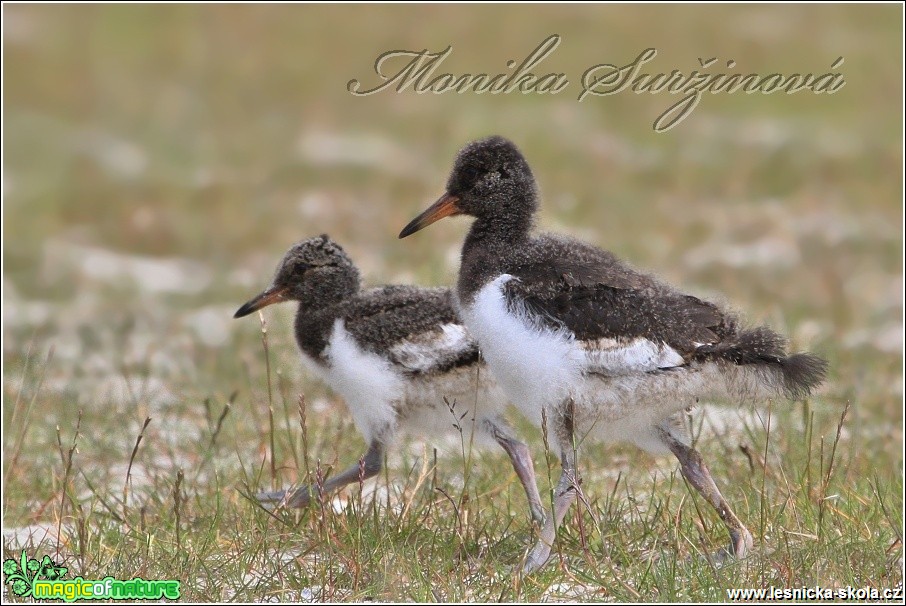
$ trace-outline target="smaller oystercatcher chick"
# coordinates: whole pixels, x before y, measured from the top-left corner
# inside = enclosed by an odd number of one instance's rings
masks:
[[[381,469],[385,450],[404,432],[430,441],[453,432],[468,440],[474,435],[476,444],[496,443],[506,451],[526,492],[533,519],[540,523],[545,517],[536,483],[532,460],[527,446],[516,438],[502,415],[507,403],[480,359],[478,347],[454,312],[450,289],[391,285],[362,290],[359,271],[343,249],[326,235],[298,242],[284,256],[269,287],[241,307],[233,317],[240,318],[273,303],[298,301],[294,332],[305,362],[325,383],[342,396],[369,448],[360,461],[325,481],[322,486],[304,486],[292,492],[267,492],[257,495],[262,502],[303,508],[320,489],[325,493],[376,475]]]
[[[556,529],[580,491],[577,464],[579,446],[587,439],[630,442],[654,453],[672,452],[679,460],[683,476],[715,509],[730,533],[729,553],[742,559],[753,546],[753,539],[719,491],[681,424],[681,412],[704,398],[734,403],[777,397],[796,399],[807,395],[825,379],[826,361],[810,353],[787,353],[785,339],[767,327],[743,328],[734,315],[714,304],[683,293],[649,275],[632,269],[611,253],[576,240],[552,234],[533,234],[533,226],[540,199],[537,184],[527,161],[513,143],[499,136],[468,143],[458,154],[443,196],[401,231],[401,239],[442,218],[462,214],[476,218],[464,242],[457,290],[461,318],[478,342],[494,376],[514,404],[537,425],[545,418],[548,434],[561,459],[562,473],[554,492],[553,516],[543,525],[540,540],[529,555],[524,570],[528,573],[544,565],[549,556]]]

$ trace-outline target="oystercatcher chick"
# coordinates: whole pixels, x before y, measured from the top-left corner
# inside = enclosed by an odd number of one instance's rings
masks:
[[[548,432],[561,460],[562,473],[554,491],[553,515],[544,522],[539,541],[529,554],[523,570],[530,572],[542,567],[549,558],[556,529],[580,491],[576,457],[583,440],[627,441],[655,454],[671,452],[678,458],[683,476],[715,509],[730,533],[729,553],[742,559],[753,546],[753,539],[719,491],[701,457],[682,428],[682,411],[704,398],[737,402],[781,396],[794,399],[804,397],[824,380],[826,361],[810,353],[787,354],[785,339],[767,327],[743,328],[735,316],[714,304],[680,292],[649,275],[634,270],[611,253],[574,239],[548,234],[532,235],[533,220],[539,205],[539,190],[527,161],[512,142],[497,136],[470,143],[458,153],[443,196],[402,230],[401,239],[446,216],[465,214],[475,218],[463,246],[457,291],[460,314],[499,384],[518,408],[539,426],[545,418]]]
[[[430,440],[454,432],[479,444],[497,443],[506,451],[527,494],[532,517],[540,523],[545,518],[528,447],[516,438],[501,414],[507,404],[481,361],[478,347],[454,312],[450,289],[392,285],[362,290],[359,271],[342,248],[325,234],[295,244],[281,261],[271,285],[240,308],[233,317],[240,318],[275,302],[298,301],[294,332],[304,360],[323,381],[342,396],[369,448],[359,461],[319,486],[304,486],[292,492],[267,492],[257,495],[260,501],[302,508],[315,496],[376,475],[381,469],[385,451],[403,432]]]

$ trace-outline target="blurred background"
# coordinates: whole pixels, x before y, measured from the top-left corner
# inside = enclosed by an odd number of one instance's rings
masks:
[[[398,230],[442,192],[453,157],[464,142],[495,133],[511,138],[527,154],[544,196],[540,226],[593,242],[693,293],[722,299],[754,323],[768,323],[791,337],[793,348],[817,351],[831,360],[831,377],[811,408],[830,436],[845,402],[853,404],[840,447],[855,474],[871,472],[892,480],[902,475],[903,407],[902,6],[373,6],[42,6],[4,5],[3,213],[4,528],[41,524],[60,477],[41,471],[60,464],[56,427],[68,441],[82,412],[78,463],[96,490],[107,482],[120,490],[132,447],[146,417],[153,417],[131,473],[136,478],[172,478],[176,467],[197,467],[213,421],[234,392],[238,394],[222,428],[226,477],[242,463],[255,468],[267,453],[267,387],[259,321],[231,319],[238,306],[267,285],[282,254],[294,242],[326,231],[347,249],[370,284],[397,282],[452,284],[467,220],[455,219],[401,242]],[[582,72],[598,63],[628,64],[648,46],[659,51],[644,73],[698,69],[700,58],[719,57],[712,72],[733,58],[740,73],[825,73],[841,55],[846,86],[835,94],[708,95],[685,121],[665,134],[654,133],[651,122],[679,97],[624,93],[577,102]],[[345,88],[352,78],[375,87],[374,60],[392,49],[454,49],[437,73],[501,73],[555,32],[562,43],[535,71],[566,73],[571,86],[559,95],[415,94],[412,90],[354,97]],[[362,448],[341,403],[301,369],[291,331],[292,307],[266,311],[276,391],[292,409],[298,392],[306,392],[325,460],[345,459]],[[278,484],[296,479],[289,454]]]

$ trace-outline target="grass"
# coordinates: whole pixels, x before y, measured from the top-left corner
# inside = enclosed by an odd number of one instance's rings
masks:
[[[892,587],[903,580],[902,237],[901,69],[889,57],[901,35],[897,8],[805,7],[357,7],[84,7],[4,6],[3,528],[5,556],[48,553],[84,578],[179,578],[188,600],[597,600],[688,601],[726,600],[726,589],[738,587]],[[727,410],[704,406],[689,419],[700,450],[723,493],[755,536],[756,554],[746,561],[717,568],[707,557],[728,540],[719,518],[683,481],[674,462],[619,445],[590,445],[580,453],[588,504],[572,509],[559,535],[552,564],[524,580],[512,574],[534,538],[524,495],[503,453],[471,450],[468,437],[437,449],[414,442],[396,447],[380,477],[303,511],[268,513],[249,501],[247,493],[326,477],[366,451],[343,404],[299,365],[288,306],[267,309],[266,347],[260,323],[231,320],[234,309],[264,286],[284,250],[299,239],[327,231],[346,247],[370,282],[451,283],[466,222],[448,222],[400,243],[398,229],[440,193],[452,154],[467,140],[493,132],[509,135],[527,152],[545,195],[541,224],[597,243],[695,293],[722,298],[750,318],[790,335],[794,348],[818,351],[832,362],[828,383],[812,400]],[[446,68],[458,72],[500,69],[555,31],[564,41],[544,68],[578,77],[594,62],[627,62],[650,44],[659,48],[657,69],[690,69],[704,53],[762,72],[821,70],[844,54],[847,86],[835,96],[708,97],[688,120],[665,135],[651,133],[650,122],[672,99],[628,94],[576,103],[573,96],[347,95],[346,81],[369,78],[374,57],[391,48],[455,47]],[[534,453],[542,494],[547,496],[560,471],[540,432],[512,416]]]

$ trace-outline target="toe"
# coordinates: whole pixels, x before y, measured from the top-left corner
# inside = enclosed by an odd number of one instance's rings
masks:
[[[523,570],[523,574],[527,575],[533,573],[543,567],[549,559],[551,551],[551,547],[542,541],[539,541],[530,553],[526,560]]]

